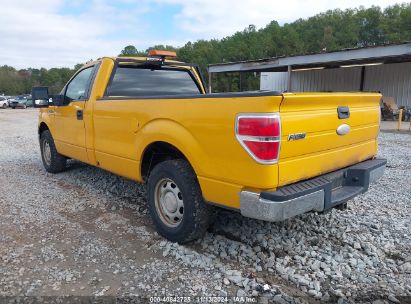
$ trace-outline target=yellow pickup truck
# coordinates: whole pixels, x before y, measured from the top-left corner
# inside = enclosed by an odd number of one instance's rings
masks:
[[[152,219],[159,233],[173,242],[185,243],[201,237],[207,229],[214,206],[235,210],[247,217],[268,221],[281,221],[309,211],[319,212],[342,205],[355,196],[368,190],[369,185],[383,174],[387,160],[376,158],[380,116],[380,93],[282,93],[269,91],[207,94],[198,66],[167,59],[175,54],[153,50],[146,58],[134,57],[102,58],[86,64],[71,78],[59,95],[49,95],[47,87],[33,87],[32,92],[35,107],[40,107],[38,131],[42,160],[46,171],[54,173],[64,171],[68,157],[95,166],[147,185],[147,202]]]

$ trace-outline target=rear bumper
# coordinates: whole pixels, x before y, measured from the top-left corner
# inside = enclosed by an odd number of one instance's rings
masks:
[[[286,186],[272,192],[263,192],[259,193],[244,191],[240,192],[240,210],[242,215],[248,217],[272,222],[284,220],[309,211],[323,211],[339,205],[368,190],[369,184],[373,182],[382,176],[384,172],[386,164],[386,159],[374,159],[365,161],[349,167],[319,176],[315,178]]]

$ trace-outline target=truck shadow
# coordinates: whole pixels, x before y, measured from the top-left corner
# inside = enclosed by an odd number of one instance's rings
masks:
[[[307,213],[282,222],[269,222],[243,217],[240,213],[230,210],[214,207],[214,215],[208,232],[217,235],[221,235],[231,240],[254,245],[261,243],[259,240],[258,231],[262,233],[268,233],[274,238],[277,236],[286,237],[290,235],[297,235],[304,231],[304,234],[314,233],[316,235],[321,231],[317,228],[333,220],[327,213]],[[130,208],[134,209],[138,207],[141,213],[147,214],[146,190],[146,186],[96,167],[91,166],[75,160],[69,160],[67,170],[59,175],[65,175],[65,180],[69,180],[81,187],[100,194],[109,196],[110,205],[106,208]],[[341,241],[337,238],[335,238],[336,245],[341,245]],[[310,240],[311,245],[318,243],[316,240]],[[280,256],[284,253],[277,252]]]

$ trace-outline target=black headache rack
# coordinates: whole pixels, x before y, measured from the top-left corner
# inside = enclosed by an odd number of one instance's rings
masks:
[[[373,181],[373,173],[380,168],[383,169],[387,163],[387,159],[372,159],[329,173],[307,180],[289,185],[272,192],[261,192],[260,198],[270,201],[279,202],[288,201],[317,191],[324,190],[324,210],[332,208],[345,202],[359,194],[367,191],[370,183]]]

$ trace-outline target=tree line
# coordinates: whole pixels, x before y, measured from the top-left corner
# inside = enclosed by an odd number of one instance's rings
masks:
[[[121,51],[120,56],[145,56],[150,49],[158,49],[176,51],[178,60],[198,64],[206,80],[208,64],[257,59],[263,58],[332,51],[350,48],[372,46],[411,40],[411,3],[401,3],[382,9],[376,6],[342,10],[338,9],[327,11],[306,19],[299,19],[291,23],[280,25],[277,21],[273,21],[263,28],[258,29],[252,24],[243,30],[222,39],[200,40],[193,42],[188,42],[180,48],[168,45],[155,45],[143,51],[132,45],[127,46]],[[19,94],[30,91],[32,85],[48,85],[54,93],[58,92],[76,70],[78,66],[73,69],[66,68],[38,69],[28,69],[28,74],[23,71],[16,71],[13,67],[3,66],[0,70],[0,93],[11,94]],[[226,73],[213,75],[213,91],[225,91],[254,90],[259,88],[259,75],[255,73],[243,73],[241,78],[238,73]]]
[[[72,68],[55,68],[47,69],[43,68],[39,69],[35,69],[31,68],[22,70],[16,70],[15,68],[5,65],[0,67],[0,93],[7,95],[21,95],[30,93],[32,86],[40,85],[49,87],[49,92],[52,94],[58,94],[66,83],[79,68],[83,66],[83,64],[78,64]]]

